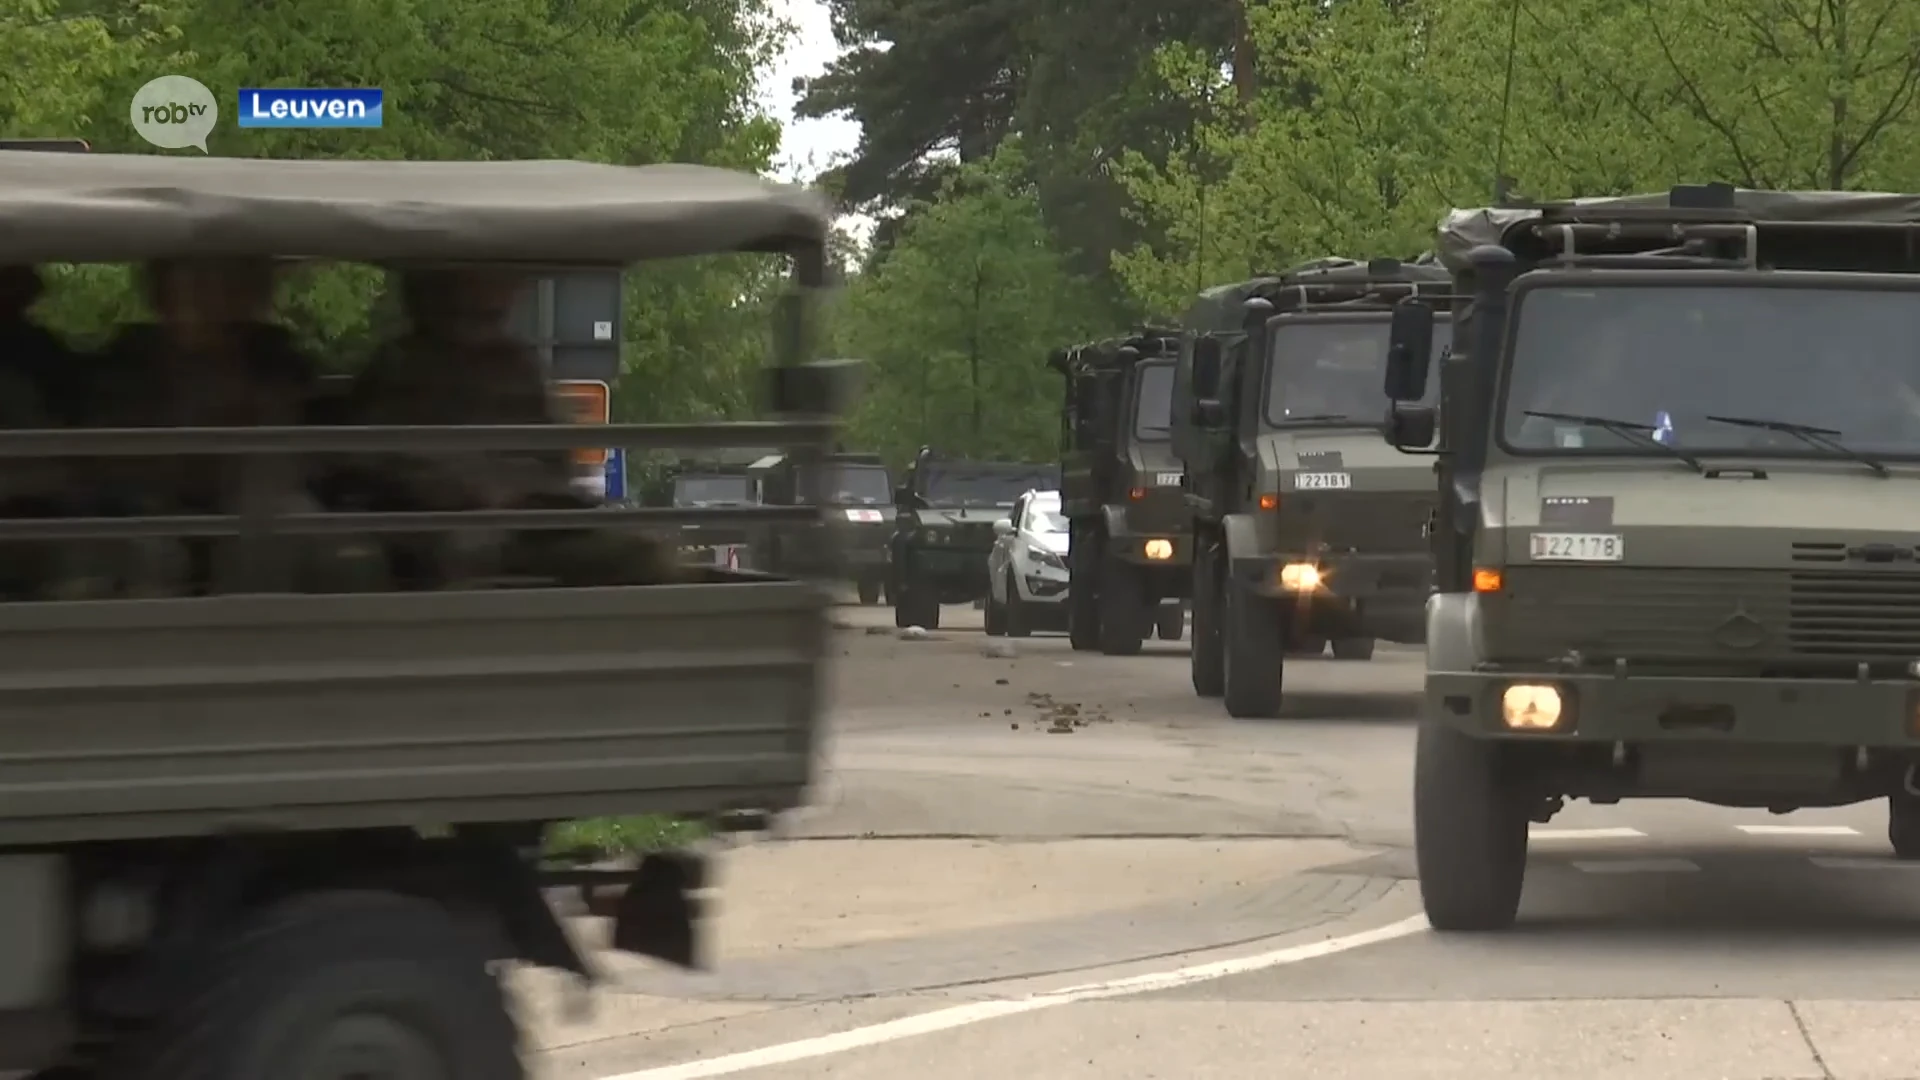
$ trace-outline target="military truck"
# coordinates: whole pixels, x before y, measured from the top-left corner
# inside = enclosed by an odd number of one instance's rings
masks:
[[[682,457],[662,478],[659,495],[661,505],[685,509],[696,509],[761,506],[764,502],[753,464],[769,454],[768,448],[731,448]],[[736,522],[722,523],[688,523],[680,529],[678,540],[682,552],[690,561],[719,566],[757,566],[750,551],[757,544],[763,548],[768,544],[758,523]]]
[[[836,451],[813,465],[801,465],[785,455],[772,456],[754,465],[763,500],[770,505],[798,505],[809,489],[824,493],[827,530],[833,539],[832,548],[842,562],[838,574],[854,584],[861,604],[874,605],[888,598],[889,542],[895,517],[893,484],[884,461],[879,455]],[[771,566],[780,566],[777,554]]]
[[[1059,480],[1057,467],[1034,464],[971,461],[937,457],[931,447],[920,448],[905,479],[895,492],[896,518],[889,546],[895,626],[938,629],[941,604],[964,604],[984,599],[988,590],[987,560],[997,536],[993,524],[1005,516],[1020,495],[1031,489],[1055,489]]]
[[[1184,601],[1191,589],[1192,521],[1181,490],[1182,466],[1171,447],[1171,402],[1180,331],[1147,327],[1138,334],[1053,351],[1047,364],[1064,377],[1061,417],[1061,508],[1070,521],[1068,623],[1072,648],[1116,655],[1136,655],[1150,634],[1176,641],[1185,627]]]
[[[1439,930],[1500,930],[1515,922],[1528,851],[1528,822],[1546,822],[1570,799],[1679,798],[1778,812],[1886,798],[1894,854],[1920,858],[1920,615],[1919,533],[1908,492],[1920,492],[1920,369],[1912,360],[1920,319],[1920,195],[1744,191],[1715,183],[1655,195],[1453,212],[1440,230],[1440,252],[1457,277],[1451,306],[1459,348],[1440,364],[1438,420],[1428,397],[1434,303],[1396,307],[1387,375],[1393,443],[1424,447],[1439,428],[1441,514],[1434,538],[1440,591],[1429,610],[1425,704],[1416,746],[1415,831],[1421,889],[1428,917]]]
[[[1233,717],[1273,717],[1279,715],[1286,657],[1320,654],[1330,642],[1336,660],[1370,660],[1377,640],[1420,642],[1432,575],[1426,533],[1436,499],[1430,461],[1386,447],[1379,434],[1389,405],[1380,385],[1392,305],[1398,298],[1449,287],[1446,272],[1431,261],[1330,259],[1300,265],[1282,274],[1216,288],[1200,295],[1186,316],[1187,333],[1174,384],[1173,447],[1185,465],[1184,487],[1194,518],[1192,684],[1202,697],[1220,696]]]
[[[703,569],[670,584],[572,586],[528,580],[454,591],[305,591],[289,554],[316,536],[539,533],[561,537],[702,521],[811,522],[814,511],[780,507],[285,513],[268,495],[292,458],[567,451],[573,448],[774,445],[799,456],[832,449],[842,372],[804,362],[805,294],[825,282],[830,206],[805,192],[740,173],[691,166],[620,167],[570,162],[297,161],[0,152],[0,264],[282,255],[373,264],[600,265],[742,250],[791,255],[797,289],[782,306],[769,421],[726,424],[4,430],[0,441],[10,477],[39,462],[187,456],[247,470],[234,513],[0,519],[0,543],[105,545],[212,536],[217,585],[210,595],[0,602],[0,761],[0,1073],[229,1078],[406,1075],[518,1080],[516,1025],[492,972],[515,960],[593,978],[596,970],[546,903],[543,884],[605,891],[615,948],[686,964],[698,962],[695,892],[706,882],[694,852],[667,853],[618,874],[588,866],[557,872],[541,856],[545,827],[570,818],[647,813],[750,822],[801,804],[813,774],[829,597],[804,581]]]

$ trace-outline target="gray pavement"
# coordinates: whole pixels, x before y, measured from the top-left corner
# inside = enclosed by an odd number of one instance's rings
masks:
[[[1880,805],[1776,815],[1668,802],[1572,807],[1536,832],[1520,927],[1497,937],[1438,936],[1420,927],[1410,845],[1411,726],[1421,663],[1416,651],[1383,647],[1372,663],[1290,660],[1287,716],[1271,722],[1234,721],[1190,693],[1184,645],[1156,642],[1134,659],[1073,653],[1058,636],[1015,642],[1013,657],[987,655],[975,612],[952,608],[929,640],[898,640],[883,609],[845,609],[827,782],[781,840],[728,853],[721,885],[723,960],[712,974],[685,975],[613,957],[598,1020],[566,1021],[532,975],[522,988],[540,1075],[558,1080],[690,1080],[698,1076],[881,1078],[1265,1077],[1283,1069],[1330,1077],[1920,1079],[1920,973],[1906,947],[1920,943],[1920,870],[1888,860]]]

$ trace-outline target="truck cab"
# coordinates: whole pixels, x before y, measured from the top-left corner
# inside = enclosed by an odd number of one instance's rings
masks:
[[[1429,920],[1440,930],[1495,930],[1516,921],[1531,822],[1546,822],[1570,799],[1679,798],[1779,812],[1887,798],[1890,846],[1899,858],[1920,858],[1920,727],[1914,710],[1920,695],[1920,392],[1920,256],[1911,245],[1920,195],[1756,191],[1703,184],[1645,196],[1454,212],[1442,228],[1439,248],[1456,278],[1449,306],[1461,347],[1429,371],[1436,304],[1410,300],[1394,312],[1386,388],[1397,404],[1388,438],[1405,447],[1438,435],[1437,595],[1428,612],[1426,693],[1416,752],[1415,831],[1421,888]]]
[[[874,605],[886,598],[889,560],[889,537],[896,514],[891,474],[880,454],[841,452],[826,455],[816,463],[799,463],[784,455],[775,455],[755,464],[752,470],[759,478],[761,496],[768,505],[795,506],[817,503],[821,508],[845,577],[852,580],[861,604]]]
[[[1287,657],[1317,656],[1331,644],[1335,660],[1369,660],[1377,639],[1416,644],[1424,638],[1423,610],[1432,587],[1428,531],[1436,500],[1430,458],[1385,444],[1379,434],[1389,406],[1381,379],[1393,305],[1403,298],[1446,290],[1450,277],[1433,261],[1322,259],[1277,275],[1209,290],[1193,304],[1175,376],[1172,447],[1184,463],[1184,490],[1194,529],[1192,681],[1200,696],[1219,696],[1233,717],[1278,716]],[[1445,348],[1445,323],[1437,323],[1432,348]]]
[[[1047,362],[1065,381],[1061,412],[1061,501],[1070,525],[1068,620],[1072,648],[1122,656],[1138,653],[1149,634],[1177,639],[1185,621],[1181,603],[1191,586],[1192,524],[1181,490],[1183,467],[1172,447],[1171,412],[1179,330],[1148,328],[1137,334],[1054,351]]]

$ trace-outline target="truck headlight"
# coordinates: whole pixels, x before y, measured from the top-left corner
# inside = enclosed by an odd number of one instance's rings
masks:
[[[1171,541],[1166,539],[1151,539],[1144,542],[1143,553],[1147,559],[1156,561],[1171,559],[1173,554],[1173,545]]]
[[[1514,684],[1506,687],[1501,696],[1501,714],[1504,727],[1514,731],[1550,731],[1558,728],[1565,714],[1563,698],[1559,687],[1543,684]]]
[[[1280,572],[1279,579],[1281,586],[1289,591],[1307,592],[1318,588],[1322,582],[1321,574],[1315,565],[1308,563],[1297,563],[1283,566]]]

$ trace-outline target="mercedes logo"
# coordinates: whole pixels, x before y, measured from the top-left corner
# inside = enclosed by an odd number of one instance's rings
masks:
[[[1754,649],[1764,643],[1770,637],[1766,627],[1757,619],[1748,613],[1743,604],[1737,604],[1735,611],[1720,623],[1712,633],[1713,640],[1723,647],[1740,650]]]

